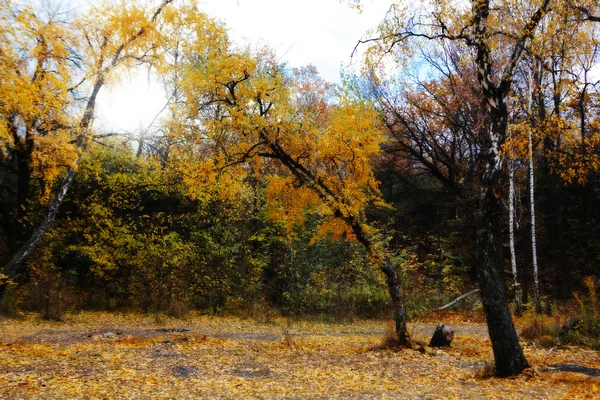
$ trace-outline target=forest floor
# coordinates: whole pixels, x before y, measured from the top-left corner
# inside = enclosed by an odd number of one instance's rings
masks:
[[[488,377],[493,358],[485,324],[480,322],[448,321],[457,334],[450,349],[386,350],[381,345],[388,329],[383,321],[358,321],[350,323],[318,323],[277,319],[265,323],[231,317],[192,316],[185,319],[164,318],[158,322],[151,316],[86,312],[67,316],[64,322],[49,322],[31,314],[18,319],[0,319],[0,398],[13,399],[62,398],[125,399],[269,398],[304,399],[384,399],[496,398],[501,399],[600,398],[600,353],[575,347],[544,349],[523,342],[524,351],[532,367],[519,377],[503,379]],[[436,325],[430,322],[415,322],[410,325],[413,340],[427,343]],[[587,373],[558,371],[556,365],[575,365],[588,368]]]

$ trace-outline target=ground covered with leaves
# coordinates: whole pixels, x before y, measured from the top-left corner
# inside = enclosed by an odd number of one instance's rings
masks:
[[[519,377],[505,379],[489,378],[492,354],[485,325],[478,322],[453,321],[451,325],[456,332],[452,348],[444,350],[416,346],[414,350],[399,350],[383,346],[387,323],[380,321],[362,321],[340,324],[288,321],[281,318],[261,323],[248,319],[196,316],[185,319],[163,319],[157,322],[154,317],[147,316],[100,313],[83,313],[69,316],[61,323],[44,321],[33,315],[18,319],[0,320],[0,398],[16,399],[55,398],[287,398],[291,399],[316,398],[322,399],[439,398],[598,398],[600,394],[600,353],[576,347],[545,349],[523,342],[525,354],[534,367]],[[431,321],[410,325],[414,341],[426,343],[436,326]],[[584,372],[573,372],[581,367]]]

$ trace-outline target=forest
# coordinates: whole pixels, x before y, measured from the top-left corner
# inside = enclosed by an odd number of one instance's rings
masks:
[[[325,81],[314,66],[288,66],[269,46],[233,42],[224,23],[202,12],[191,0],[106,2],[80,14],[70,14],[49,2],[0,0],[0,310],[5,329],[33,313],[41,324],[68,320],[78,313],[123,313],[178,322],[194,314],[203,318],[242,318],[348,322],[393,320],[387,340],[400,350],[420,347],[411,324],[441,318],[476,318],[488,333],[492,374],[501,377],[519,375],[541,360],[526,349],[531,340],[545,347],[578,346],[593,355],[600,347],[600,312],[597,299],[600,274],[600,67],[600,4],[591,0],[498,0],[394,2],[370,35],[357,39],[352,68],[344,69],[338,83]],[[164,88],[168,102],[150,127],[126,134],[94,127],[99,92],[115,87],[131,69],[148,69]],[[470,292],[449,315],[435,310]],[[345,2],[360,10],[361,1]]]

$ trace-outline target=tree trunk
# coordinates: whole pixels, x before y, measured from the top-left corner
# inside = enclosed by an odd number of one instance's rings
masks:
[[[342,220],[351,228],[358,242],[364,246],[371,260],[385,275],[392,304],[398,342],[401,346],[410,346],[410,340],[407,327],[407,320],[401,290],[400,280],[393,266],[386,257],[380,254],[366,231],[360,215],[346,214],[339,208],[340,204],[332,203],[329,197],[337,197],[335,193],[320,179],[298,161],[291,157],[280,144],[271,142],[264,134],[262,138],[266,142],[273,153],[272,157],[277,159],[303,184],[310,188],[326,204],[332,209],[334,217]]]
[[[531,226],[532,261],[533,266],[534,288],[534,292],[535,308],[537,313],[540,314],[542,310],[540,295],[538,266],[537,259],[537,251],[535,209],[534,171],[533,158],[532,132],[530,131],[528,136],[529,156],[529,178],[530,200]]]
[[[29,257],[39,242],[54,220],[70,186],[75,175],[76,165],[70,168],[57,193],[49,208],[47,215],[29,239],[13,257],[3,268],[3,273],[9,277],[14,276],[17,272],[21,263]],[[78,157],[77,162],[80,161]]]
[[[478,247],[480,248],[481,260],[478,274],[482,300],[495,359],[496,375],[501,376],[516,375],[529,366],[520,346],[507,301],[502,265],[504,261],[500,258],[502,205],[500,201],[501,197],[501,163],[499,152],[507,127],[507,114],[505,104],[495,99],[495,103],[501,106],[497,108],[492,108],[490,114],[490,137],[489,146],[486,150],[485,159],[486,164],[482,180],[482,186],[480,194],[480,217],[478,235]]]
[[[500,270],[502,260],[498,258],[497,239],[500,216],[498,209],[493,203],[497,201],[491,190],[485,187],[482,191],[482,198],[483,202],[481,227],[479,233],[479,239],[482,250],[482,261],[478,270],[482,301],[487,321],[488,330],[494,353],[497,376],[508,376],[518,374],[529,365],[523,354],[507,303],[503,275]]]
[[[491,49],[489,45],[492,34],[489,30],[488,20],[490,11],[490,0],[485,1],[472,1],[473,21],[476,52],[477,76],[487,108],[489,120],[488,134],[485,138],[488,143],[481,148],[485,165],[481,180],[478,240],[478,246],[481,258],[478,273],[482,301],[486,317],[490,339],[494,353],[496,373],[499,377],[520,374],[528,365],[520,346],[507,302],[505,284],[503,277],[503,261],[501,257],[501,229],[502,206],[500,201],[502,193],[500,149],[506,139],[508,116],[506,103],[510,90],[516,67],[533,33],[549,6],[551,0],[545,0],[530,18],[511,53],[510,61],[506,64],[499,84],[495,83]]]
[[[515,246],[514,231],[514,216],[515,212],[514,201],[515,196],[514,183],[514,163],[512,159],[512,155],[509,155],[510,158],[509,163],[509,237],[509,241],[511,257],[511,264],[513,276],[513,282],[515,301],[515,313],[520,316],[522,313],[517,271]],[[509,137],[512,138],[511,133],[509,129]]]
[[[393,266],[388,260],[385,260],[380,268],[386,277],[389,293],[392,301],[393,315],[395,322],[395,330],[399,345],[407,347],[410,345],[410,339],[407,327],[407,320],[401,291],[400,282]]]
[[[380,269],[385,274],[393,310],[393,317],[395,321],[395,329],[399,346],[410,347],[410,338],[407,326],[407,318],[401,291],[401,286],[399,278],[395,269],[391,262],[387,258],[383,259],[376,249],[365,231],[362,223],[355,217],[342,217],[342,213],[338,210],[335,215],[343,219],[352,229],[356,237],[358,242],[364,246],[371,259]]]
[[[10,278],[16,275],[22,264],[31,254],[35,249],[45,233],[49,229],[55,218],[70,186],[75,175],[77,165],[79,159],[78,157],[76,165],[70,168],[55,197],[49,207],[47,215],[27,241],[4,267],[2,273]],[[0,300],[3,297],[7,284],[0,284]]]
[[[452,328],[442,323],[438,324],[430,341],[429,347],[450,347],[454,336],[454,332]]]
[[[535,309],[538,314],[542,312],[539,283],[539,275],[537,259],[536,223],[535,212],[535,190],[534,167],[533,138],[532,128],[531,126],[528,133],[529,175],[530,213],[531,231],[532,258],[534,285],[534,293]],[[529,81],[529,87],[527,103],[527,109],[531,118],[532,115],[532,108],[534,85],[538,91],[541,85],[541,75],[530,74]],[[545,111],[540,111],[540,119],[545,115]]]

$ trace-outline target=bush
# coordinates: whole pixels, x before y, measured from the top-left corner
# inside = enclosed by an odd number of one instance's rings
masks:
[[[591,276],[584,278],[584,285],[587,290],[586,296],[581,297],[576,293],[572,293],[578,305],[579,313],[578,318],[581,322],[580,326],[582,331],[591,336],[596,336],[600,335],[600,321],[598,299],[596,294],[598,286],[597,279]]]
[[[4,289],[4,293],[0,297],[0,315],[5,315],[10,317],[14,317],[18,315],[19,305],[19,300],[16,293],[18,286],[17,284],[11,281],[4,275],[0,274],[0,285],[5,285]]]
[[[544,347],[551,347],[560,344],[566,344],[590,347],[596,349],[600,348],[600,342],[598,338],[600,335],[600,320],[597,293],[598,286],[596,278],[592,277],[586,277],[583,282],[586,289],[586,294],[572,293],[577,305],[577,314],[568,318],[569,323],[562,325],[559,317],[551,318],[529,312],[524,318],[525,322],[521,334],[524,339],[535,342]]]
[[[584,278],[583,282],[587,293],[581,295],[577,293],[572,293],[577,304],[578,314],[574,317],[577,322],[576,327],[565,332],[561,336],[562,343],[588,346],[596,349],[600,347],[600,320],[598,299],[597,297],[598,283],[595,277],[589,276]]]

